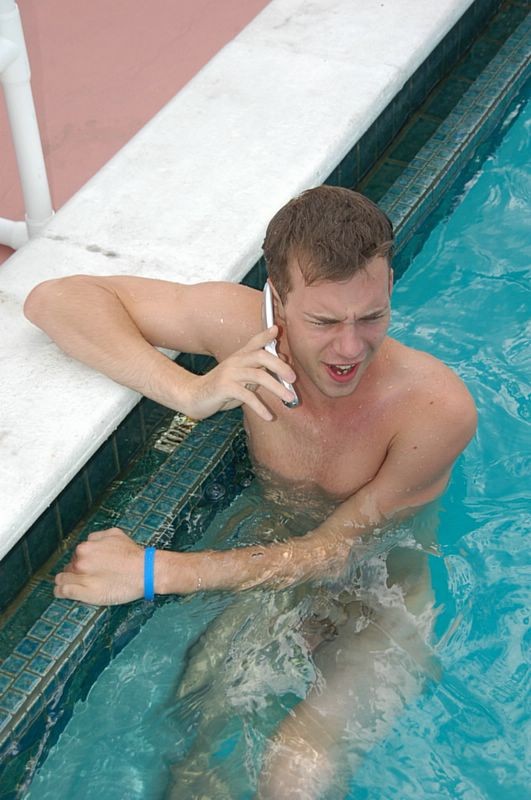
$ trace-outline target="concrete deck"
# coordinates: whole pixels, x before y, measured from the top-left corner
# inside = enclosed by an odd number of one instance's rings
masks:
[[[328,0],[310,4],[301,0],[273,0],[246,28],[205,66],[150,122],[59,211],[43,236],[22,248],[0,268],[1,412],[0,435],[0,557],[5,555],[137,402],[139,396],[68,358],[22,316],[22,304],[29,291],[42,280],[74,273],[99,274],[132,274],[189,282],[215,278],[239,281],[259,256],[266,222],[283,203],[300,190],[321,183],[471,4],[471,0]]]

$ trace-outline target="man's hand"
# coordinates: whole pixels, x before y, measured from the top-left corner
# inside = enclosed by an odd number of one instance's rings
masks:
[[[86,541],[77,546],[72,559],[63,572],[56,576],[54,593],[55,597],[71,599],[94,605],[112,605],[130,602],[143,597],[143,586],[144,550],[120,529],[113,528],[91,533]]]
[[[182,402],[184,413],[195,419],[203,419],[217,412],[245,405],[250,408],[264,420],[270,421],[274,418],[271,413],[255,394],[256,387],[262,387],[283,401],[289,402],[293,400],[293,394],[288,390],[267,371],[275,372],[291,384],[295,381],[296,376],[291,367],[280,359],[262,349],[266,344],[278,335],[278,326],[274,326],[252,337],[246,345],[224,360],[204,376],[192,376],[186,390],[187,398]]]

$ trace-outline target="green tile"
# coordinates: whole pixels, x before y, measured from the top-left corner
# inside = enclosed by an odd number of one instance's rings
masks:
[[[145,435],[148,436],[165,420],[170,419],[173,415],[175,413],[148,398],[144,398],[140,408],[140,412],[145,428]]]
[[[67,486],[60,494],[57,500],[58,504],[63,536],[67,535],[87,512],[90,505],[90,501],[86,479],[84,475],[80,472]]]
[[[52,504],[31,527],[25,535],[27,545],[30,564],[32,573],[36,572],[55,551],[61,542],[61,538],[55,504]]]
[[[392,116],[388,121],[393,138],[397,135],[402,128],[409,120],[416,107],[412,102],[411,87],[419,79],[413,76],[394,99],[391,105],[392,111]],[[380,149],[378,155],[381,156],[384,152]],[[388,144],[392,140],[388,139]]]
[[[143,489],[142,498],[137,498],[130,506],[127,511],[127,514],[134,514],[145,513],[137,511],[137,503],[142,502],[153,501],[162,495],[165,488],[155,483],[151,483]]]
[[[140,525],[142,521],[142,516],[138,514],[134,514],[128,510],[125,514],[120,517],[118,524],[118,526],[128,532],[130,532]]]
[[[20,675],[13,683],[13,688],[25,694],[29,694],[36,687],[40,680],[37,676],[29,672],[25,672]]]
[[[340,172],[339,167],[336,167],[325,180],[324,183],[331,186],[341,186],[340,177]]]
[[[169,487],[165,492],[165,498],[170,498],[177,501],[184,497],[187,491],[186,487],[182,485],[174,485]]]
[[[422,116],[418,116],[403,135],[394,146],[390,148],[389,155],[390,158],[408,163],[413,159],[416,154],[435,132],[439,126],[439,122]]]
[[[496,39],[501,42],[506,40],[520,23],[526,18],[529,12],[529,6],[508,4],[504,6],[489,24],[485,32],[486,36]]]
[[[40,653],[30,661],[28,667],[30,670],[43,677],[54,665],[54,661],[48,655],[44,655]]]
[[[8,712],[0,710],[0,730],[8,723],[12,720],[11,714],[8,713]]]
[[[31,569],[28,556],[26,543],[23,538],[15,546],[4,558],[0,563],[0,610],[4,609],[15,597],[31,576]]]
[[[128,415],[118,428],[115,435],[118,454],[119,466],[121,470],[125,469],[135,454],[139,452],[145,441],[144,425],[141,417],[141,413],[137,405]]]
[[[363,184],[360,190],[375,202],[379,201],[394,182],[398,179],[405,169],[405,165],[397,164],[385,161],[374,174],[367,178],[367,182]]]
[[[412,109],[418,109],[425,99],[431,87],[426,74],[422,68],[422,67],[416,71],[409,81],[409,99]]]
[[[23,693],[12,688],[9,688],[0,698],[0,708],[12,714],[16,712],[22,705],[26,697]]]
[[[66,616],[68,612],[68,608],[63,605],[60,605],[56,602],[50,604],[48,608],[42,613],[41,618],[52,624],[59,624]]]
[[[364,134],[358,142],[359,156],[359,174],[364,175],[374,164],[377,158],[378,152],[377,148],[378,140],[377,129],[373,126]]]
[[[119,474],[119,468],[116,456],[113,439],[106,441],[89,461],[86,468],[93,503],[97,500],[110,483]]]
[[[462,61],[455,70],[454,76],[463,78],[474,81],[485,67],[492,59],[496,54],[499,48],[497,41],[482,39],[472,45],[469,51]]]
[[[68,614],[68,619],[78,623],[82,625],[86,624],[91,618],[94,614],[94,609],[80,604],[71,603],[71,607]]]
[[[429,56],[426,62],[426,68],[430,77],[430,87],[434,86],[445,77],[447,73],[446,64],[446,55],[445,40],[442,41]]]
[[[42,647],[40,652],[45,655],[50,655],[55,661],[68,648],[69,644],[68,642],[56,636],[51,636]]]
[[[158,514],[154,512],[150,512],[145,518],[143,522],[144,526],[150,527],[154,530],[156,530],[168,521],[166,515]]]
[[[443,44],[443,74],[448,74],[454,67],[459,58],[463,53],[465,48],[464,41],[467,47],[469,43],[467,37],[462,35],[462,26],[458,24],[453,28],[453,34],[446,39]]]
[[[354,146],[341,161],[338,168],[339,172],[339,185],[349,188],[353,187],[357,181],[357,167],[358,169],[356,148]]]
[[[21,657],[14,655],[12,655],[3,661],[2,666],[2,670],[3,672],[14,676],[18,674],[26,668],[28,664],[27,660]]]
[[[40,647],[41,643],[36,639],[26,636],[19,642],[15,650],[15,654],[25,658],[29,659],[37,652]]]
[[[63,621],[55,630],[56,635],[70,642],[80,635],[82,631],[81,627],[73,622],[69,621]]]
[[[34,638],[40,641],[46,641],[55,630],[55,625],[51,624],[43,619],[40,619],[33,625],[28,633]]]
[[[49,605],[52,598],[51,586],[48,581],[40,581],[27,596],[26,601],[18,606],[0,628],[0,659],[8,656],[13,650]]]
[[[455,79],[451,78],[446,81],[436,90],[432,94],[422,110],[429,114],[444,119],[454,108],[470,85],[467,81],[460,79]]]

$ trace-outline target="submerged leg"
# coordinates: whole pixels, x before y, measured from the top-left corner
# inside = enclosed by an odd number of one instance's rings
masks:
[[[256,767],[249,763],[249,743],[245,735],[253,737],[260,728],[255,721],[276,702],[276,697],[291,692],[299,697],[304,697],[316,677],[305,635],[301,629],[301,618],[307,606],[306,593],[291,590],[274,592],[257,590],[240,595],[209,627],[190,653],[185,672],[177,690],[177,704],[173,711],[182,723],[185,718],[196,719],[193,742],[186,755],[171,767],[172,785],[165,798],[201,797],[232,798],[237,796],[235,786],[246,782],[246,791],[256,783]],[[256,762],[263,747],[263,741],[256,744],[257,753]],[[231,741],[234,750],[227,756],[226,748]],[[276,721],[284,715],[286,709],[280,708]],[[217,750],[225,754],[218,758]]]
[[[397,594],[390,605],[372,601],[370,607],[358,600],[348,604],[349,618],[334,641],[323,645],[315,655],[315,661],[322,677],[322,685],[311,692],[284,720],[269,745],[260,779],[257,797],[261,800],[315,800],[322,797],[331,800],[345,797],[349,780],[364,756],[388,731],[405,704],[419,694],[428,676],[437,678],[437,666],[426,640],[427,634],[426,618],[432,605],[432,596],[429,581],[425,573],[403,603]]]

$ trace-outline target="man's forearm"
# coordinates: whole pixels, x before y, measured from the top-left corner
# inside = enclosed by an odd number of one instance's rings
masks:
[[[203,551],[195,553],[178,553],[170,551],[157,551],[155,577],[155,591],[162,594],[187,594],[197,591],[224,590],[243,590],[258,586],[269,586],[281,588],[311,580],[322,580],[339,577],[345,570],[362,535],[370,529],[362,526],[339,532],[321,527],[303,536],[272,544],[247,546],[225,551]]]
[[[119,383],[137,391],[166,406],[186,413],[185,387],[192,376],[161,353],[145,339],[121,302],[112,291],[88,280],[83,275],[63,281],[59,280],[44,284],[32,293],[26,302],[25,311],[27,317],[46,332],[59,346],[67,354],[97,370]],[[183,388],[181,401],[179,389],[180,384]]]

